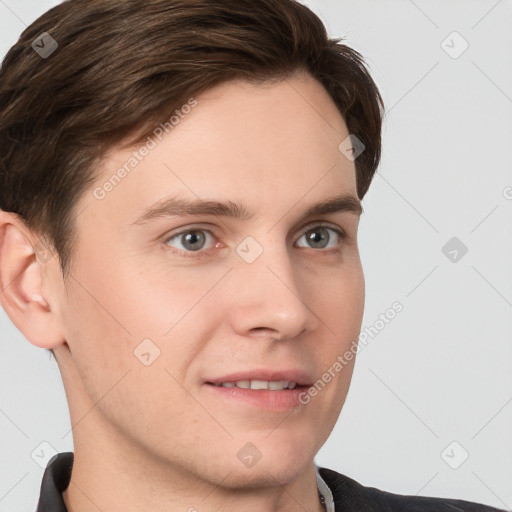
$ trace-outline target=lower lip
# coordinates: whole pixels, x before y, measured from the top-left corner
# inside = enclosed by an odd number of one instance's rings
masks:
[[[212,384],[205,384],[206,388],[210,390],[217,396],[228,402],[242,402],[257,408],[273,411],[287,411],[304,405],[299,399],[307,389],[307,386],[299,386],[292,390],[257,390],[234,387],[226,387],[216,386]]]

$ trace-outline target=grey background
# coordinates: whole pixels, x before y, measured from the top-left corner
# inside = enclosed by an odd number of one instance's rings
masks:
[[[382,163],[365,200],[359,238],[366,283],[366,307],[362,330],[371,326],[398,300],[404,310],[371,337],[358,356],[350,391],[336,428],[316,458],[317,464],[337,470],[367,485],[398,493],[460,498],[512,509],[512,42],[512,0],[312,0],[305,2],[324,20],[332,36],[341,36],[365,56],[386,103]],[[46,351],[31,347],[0,309],[0,512],[34,511],[43,470],[30,455],[45,441],[59,451],[73,450],[66,400],[57,367]],[[2,56],[26,26],[58,1],[0,0],[0,52]],[[453,236],[467,247],[468,252],[453,263],[441,250]]]

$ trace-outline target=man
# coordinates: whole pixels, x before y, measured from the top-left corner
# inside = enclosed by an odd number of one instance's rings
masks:
[[[497,510],[462,500],[400,496],[364,486],[343,475],[315,465],[314,458],[334,427],[349,389],[354,360],[337,361],[338,355],[347,351],[360,330],[364,306],[364,279],[356,240],[361,206],[380,159],[382,99],[359,54],[335,40],[329,40],[321,21],[303,5],[289,0],[224,0],[208,3],[198,0],[70,0],[49,11],[27,29],[6,56],[0,74],[0,276],[2,307],[32,345],[53,351],[63,378],[73,429],[74,453],[60,454],[50,461],[42,481],[38,512],[223,510],[294,511]]]

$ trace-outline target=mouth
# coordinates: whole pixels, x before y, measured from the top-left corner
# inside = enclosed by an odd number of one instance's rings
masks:
[[[204,381],[205,388],[211,391],[215,397],[222,399],[224,404],[228,406],[235,405],[236,407],[243,406],[277,412],[300,407],[305,404],[300,398],[312,384],[313,380],[309,375],[301,371],[291,370],[293,371],[254,371],[229,375]]]
[[[291,390],[302,387],[307,387],[304,385],[299,385],[294,381],[289,381],[281,380],[277,381],[255,380],[241,380],[237,381],[232,381],[222,382],[217,384],[208,382],[206,384],[212,385],[225,388],[235,388],[257,390],[267,390],[274,391]]]

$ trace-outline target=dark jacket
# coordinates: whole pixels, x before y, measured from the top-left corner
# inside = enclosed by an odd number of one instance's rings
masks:
[[[370,487],[366,487],[347,477],[332,470],[319,468],[320,475],[330,489],[333,496],[336,512],[461,512],[505,512],[488,506],[461,500],[399,495],[386,492]],[[36,512],[67,512],[61,493],[66,489],[70,481],[73,462],[73,452],[65,452],[57,455],[49,463],[43,476],[39,501]]]

